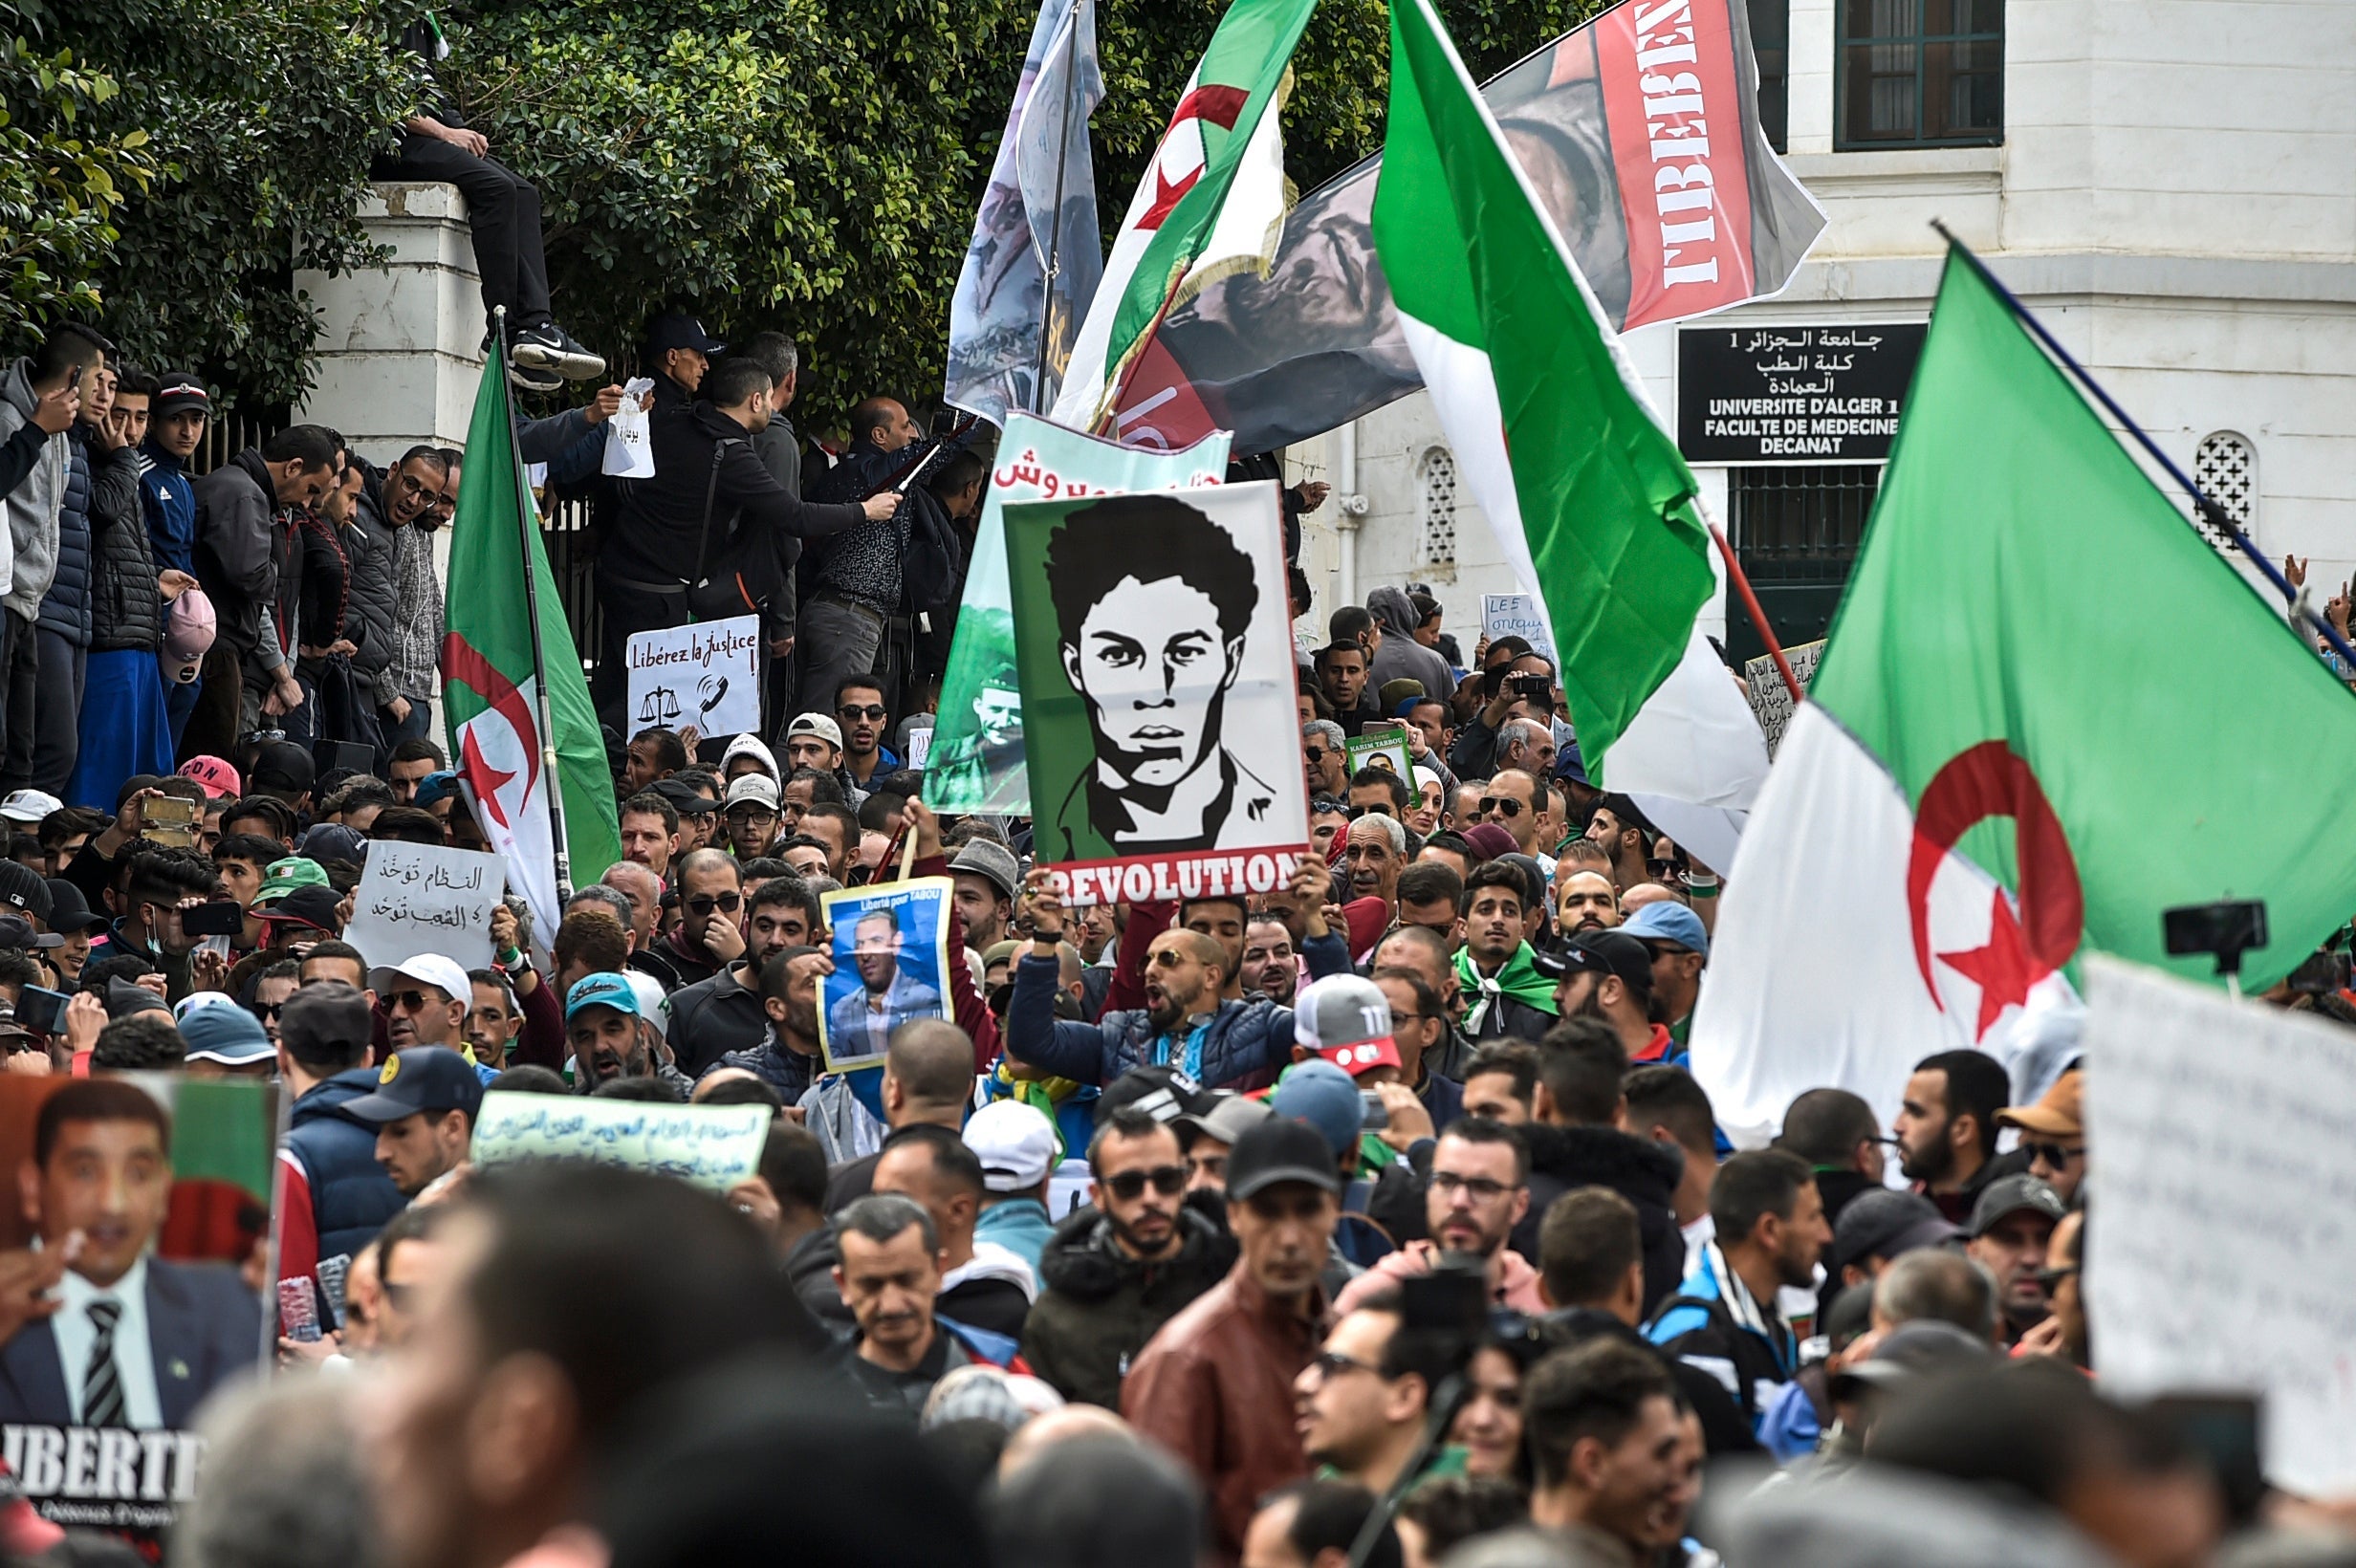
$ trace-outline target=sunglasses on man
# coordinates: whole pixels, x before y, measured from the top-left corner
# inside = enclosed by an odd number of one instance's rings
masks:
[[[1484,816],[1494,813],[1509,818],[1518,816],[1525,808],[1523,802],[1516,798],[1509,797],[1482,796],[1478,803],[1478,811]]]
[[[2057,1143],[2032,1142],[2021,1144],[2033,1161],[2041,1161],[2048,1165],[2059,1169],[2066,1167],[2070,1161],[2085,1154],[2085,1145],[2068,1146]]]
[[[863,719],[881,721],[887,717],[887,708],[881,704],[864,706],[847,705],[839,708],[838,712],[841,719],[854,721]]]
[[[735,892],[729,892],[717,896],[706,895],[687,898],[683,902],[689,913],[699,919],[709,918],[715,908],[732,915],[741,906],[741,896]]]
[[[1102,1184],[1118,1201],[1130,1202],[1141,1197],[1148,1184],[1161,1196],[1174,1196],[1183,1190],[1188,1173],[1184,1165],[1164,1165],[1145,1170],[1121,1171],[1103,1179]]]

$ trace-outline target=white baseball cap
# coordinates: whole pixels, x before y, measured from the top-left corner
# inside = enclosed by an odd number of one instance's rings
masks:
[[[466,969],[455,961],[444,955],[428,953],[412,956],[397,964],[379,966],[369,971],[369,985],[382,998],[400,989],[399,981],[404,978],[436,987],[452,999],[471,1005],[471,981]]]
[[[37,824],[51,814],[62,809],[64,803],[52,794],[33,789],[23,789],[12,793],[0,802],[0,817],[22,823]]]
[[[839,750],[842,748],[843,742],[840,727],[832,717],[816,711],[802,713],[795,718],[789,726],[786,736],[788,740],[805,734],[818,736]]]
[[[730,782],[725,793],[724,810],[743,802],[749,801],[774,812],[779,802],[778,782],[765,773],[748,773]]]
[[[966,1123],[962,1138],[983,1165],[987,1190],[999,1193],[1030,1191],[1045,1181],[1055,1160],[1057,1139],[1054,1126],[1043,1113],[1028,1103],[1012,1100],[995,1101],[980,1109]]]

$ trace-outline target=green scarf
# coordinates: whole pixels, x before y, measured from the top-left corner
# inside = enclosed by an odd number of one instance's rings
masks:
[[[1554,996],[1556,982],[1538,973],[1533,963],[1533,949],[1525,940],[1510,956],[1494,977],[1482,977],[1468,948],[1458,950],[1454,960],[1461,990],[1471,1003],[1462,1026],[1468,1035],[1477,1035],[1493,997],[1502,994],[1551,1015],[1555,1013]]]

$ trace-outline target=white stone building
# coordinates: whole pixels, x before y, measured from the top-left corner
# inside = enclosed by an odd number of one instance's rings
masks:
[[[1813,327],[1924,321],[1944,251],[1933,217],[1980,252],[2180,466],[2196,475],[2272,555],[2312,555],[2315,580],[2334,587],[2356,571],[2356,5],[2345,0],[1750,0],[1768,132],[1829,215],[1829,226],[1783,295],[1708,319],[1708,329]],[[1363,498],[1356,517],[1332,503],[1311,520],[1302,555],[1318,596],[1318,615],[1383,581],[1430,584],[1470,653],[1483,593],[1516,589],[1420,394],[1287,454],[1300,470]],[[1695,461],[1708,507],[1726,523],[1787,642],[1820,635],[1861,527],[1879,465]],[[1677,407],[1678,334],[1691,323],[1640,329],[1627,343],[1665,419]],[[1738,605],[1729,636],[1740,652],[1749,639]]]

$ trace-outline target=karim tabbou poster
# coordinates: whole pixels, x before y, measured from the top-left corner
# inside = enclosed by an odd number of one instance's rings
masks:
[[[11,1176],[15,1204],[0,1208],[0,1252],[68,1250],[72,1260],[51,1296],[55,1312],[17,1323],[0,1347],[0,1454],[39,1514],[56,1523],[122,1535],[153,1561],[179,1505],[192,1493],[202,1454],[193,1417],[210,1392],[259,1364],[266,1344],[260,1295],[274,1165],[275,1089],[269,1083],[142,1074],[86,1078],[0,1078],[0,1164]]]
[[[1285,886],[1309,842],[1277,489],[1268,483],[1013,504],[1003,510],[1037,856],[1069,904],[1272,892]]]

